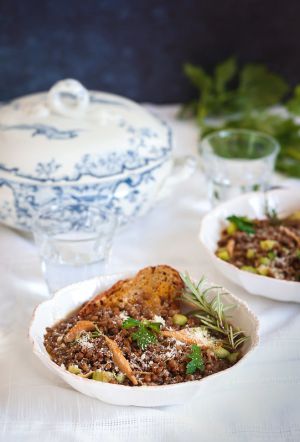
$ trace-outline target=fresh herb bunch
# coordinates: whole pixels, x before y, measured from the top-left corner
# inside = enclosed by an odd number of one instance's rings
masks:
[[[191,348],[191,352],[188,356],[189,359],[192,359],[188,363],[186,367],[186,373],[188,374],[192,374],[197,370],[201,371],[199,372],[204,372],[205,366],[202,354],[200,347],[194,344],[193,344]]]
[[[147,348],[149,344],[156,343],[157,341],[157,335],[160,331],[161,323],[157,322],[154,322],[146,320],[140,321],[130,317],[122,322],[122,327],[126,329],[137,327],[137,330],[131,334],[132,339],[136,341],[138,346],[143,350]]]
[[[265,65],[253,63],[245,65],[239,70],[235,57],[231,57],[216,66],[213,75],[209,75],[202,67],[189,64],[184,65],[184,71],[189,80],[196,87],[199,97],[183,106],[180,114],[182,117],[195,116],[200,127],[202,137],[216,130],[232,128],[250,129],[264,132],[276,138],[281,146],[281,150],[276,163],[276,169],[291,176],[300,177],[300,126],[295,120],[295,116],[300,116],[300,85],[296,86],[291,97],[288,101],[284,100],[291,89],[283,78],[269,71]],[[284,106],[285,112],[271,112],[270,107],[280,104]],[[212,117],[222,118],[219,123],[214,120],[213,124],[208,120]]]
[[[243,231],[249,234],[251,234],[255,233],[255,230],[254,225],[252,221],[246,217],[239,217],[235,215],[230,215],[232,216],[227,217],[227,221],[228,220],[234,224],[238,230]]]
[[[234,351],[238,349],[248,338],[245,336],[244,332],[230,324],[227,320],[225,315],[227,311],[235,307],[234,305],[228,305],[226,306],[222,303],[221,296],[227,294],[227,292],[223,291],[222,292],[220,287],[207,286],[204,276],[201,278],[197,285],[193,283],[188,274],[183,274],[181,277],[185,285],[185,289],[182,297],[184,301],[196,307],[195,311],[189,313],[201,320],[202,325],[208,329],[221,335],[220,342],[224,348]],[[218,293],[210,302],[207,298],[208,293],[216,289],[218,290]]]

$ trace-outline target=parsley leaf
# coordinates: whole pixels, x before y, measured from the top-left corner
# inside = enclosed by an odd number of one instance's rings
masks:
[[[123,321],[122,326],[123,328],[127,329],[133,327],[138,326],[142,323],[138,320],[134,319],[130,317],[127,318],[127,319]]]
[[[157,342],[157,338],[155,334],[148,329],[147,328],[147,327],[141,324],[136,332],[132,333],[132,335],[131,336],[133,340],[137,341],[137,345],[143,350],[145,350],[149,344],[153,344],[153,343]]]
[[[147,327],[155,331],[155,332],[159,332],[160,330],[160,328],[162,324],[159,322],[153,322],[145,320],[146,321],[142,321],[143,324]]]
[[[200,347],[196,345],[192,345],[191,350],[192,348],[192,352],[187,356],[191,359],[189,363],[187,364],[186,369],[186,373],[189,374],[193,374],[197,369],[202,372],[204,371],[205,367],[205,366]]]
[[[234,224],[235,224],[238,230],[243,231],[250,234],[255,232],[254,226],[252,221],[246,217],[239,217],[235,215],[234,215],[227,217],[227,221],[228,220]]]
[[[138,346],[143,350],[145,350],[149,344],[157,342],[157,338],[156,333],[159,333],[161,325],[161,323],[151,321],[147,320],[140,321],[129,317],[122,323],[122,328],[128,329],[133,327],[137,327],[137,331],[133,332],[131,335],[132,339],[136,341]]]

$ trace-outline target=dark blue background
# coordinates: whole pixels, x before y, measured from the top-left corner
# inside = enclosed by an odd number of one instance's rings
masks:
[[[179,102],[190,96],[191,90],[182,73],[182,65],[185,61],[198,62],[210,69],[217,61],[234,54],[242,61],[264,61],[273,69],[285,75],[293,85],[300,79],[300,2],[296,0],[283,1],[269,0],[173,0],[166,1],[144,0],[62,0],[58,1],[42,0],[0,0],[0,101],[35,91],[48,89],[54,82],[65,77],[76,77],[88,87],[122,94],[139,101],[166,102]]]

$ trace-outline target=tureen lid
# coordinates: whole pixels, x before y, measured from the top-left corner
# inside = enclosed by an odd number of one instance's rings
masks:
[[[53,86],[48,93],[40,93],[22,97],[2,106],[0,110],[0,174],[13,174],[15,178],[46,182],[75,181],[96,178],[108,177],[127,172],[162,161],[171,151],[171,134],[165,123],[137,104],[120,96],[96,91],[88,91],[77,81],[73,79],[61,80]]]

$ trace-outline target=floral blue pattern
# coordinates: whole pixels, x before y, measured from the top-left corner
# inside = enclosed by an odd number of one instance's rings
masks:
[[[78,181],[83,177],[89,176],[95,178],[105,178],[132,171],[145,166],[157,164],[167,158],[172,149],[172,138],[170,129],[166,125],[167,135],[167,141],[166,146],[157,145],[154,141],[158,140],[158,134],[150,128],[145,127],[137,128],[126,122],[122,118],[119,122],[118,126],[123,129],[128,135],[127,141],[129,148],[125,151],[121,149],[101,155],[97,154],[85,154],[78,161],[73,164],[73,169],[67,174],[63,173],[63,165],[59,163],[53,158],[46,162],[39,161],[36,165],[32,173],[26,173],[17,167],[10,167],[0,162],[0,171],[8,172],[17,177],[29,179],[36,182],[47,182],[52,183],[64,181],[69,182]],[[81,129],[74,129],[67,131],[60,131],[54,128],[41,125],[29,125],[7,126],[0,125],[0,130],[32,130],[32,136],[43,135],[50,139],[65,139],[72,138],[79,135]]]
[[[133,175],[129,177],[105,183],[98,183],[77,185],[59,186],[51,185],[47,186],[19,183],[0,178],[0,192],[4,191],[1,200],[2,204],[0,208],[0,217],[1,221],[22,229],[31,230],[32,217],[37,210],[45,204],[60,198],[70,198],[77,202],[99,204],[105,209],[107,209],[119,215],[120,221],[123,224],[133,217],[143,214],[151,205],[155,199],[157,188],[156,183],[160,181],[160,176],[165,164],[165,162],[142,173]],[[7,195],[5,199],[3,195]]]
[[[59,140],[74,138],[78,136],[80,130],[76,129],[68,130],[69,131],[60,130],[54,127],[46,125],[40,124],[29,125],[25,124],[21,124],[17,125],[0,125],[0,130],[4,131],[17,130],[25,130],[32,131],[32,137],[37,136],[44,136],[51,141],[52,139]]]

